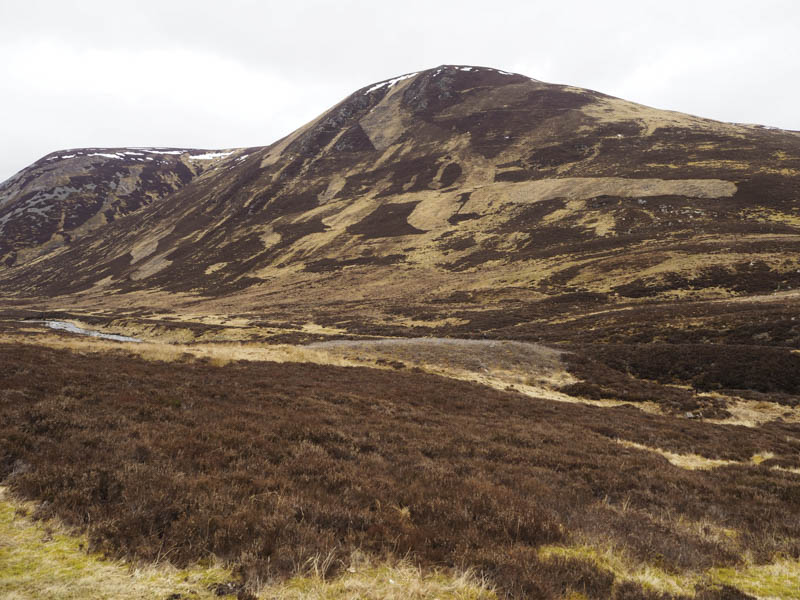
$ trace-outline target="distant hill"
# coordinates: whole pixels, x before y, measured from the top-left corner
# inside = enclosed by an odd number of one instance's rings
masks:
[[[0,185],[0,262],[7,266],[24,264],[36,257],[71,243],[86,233],[159,200],[181,188],[210,166],[235,152],[160,148],[86,148],[51,153],[21,171]]]

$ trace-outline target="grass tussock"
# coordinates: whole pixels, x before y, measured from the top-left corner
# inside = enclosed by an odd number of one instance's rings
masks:
[[[455,575],[447,572],[435,571],[427,573],[406,561],[376,565],[371,561],[359,560],[335,578],[324,578],[318,571],[296,576],[278,584],[267,585],[259,591],[259,597],[275,600],[348,600],[355,598],[371,600],[497,600],[497,595],[486,582],[468,572]]]
[[[582,545],[571,546],[559,545],[550,545],[539,548],[539,556],[545,559],[560,558],[586,561],[615,574],[620,583],[633,583],[646,589],[675,596],[694,596],[695,578],[685,574],[671,573],[659,567],[645,564],[637,564],[629,558],[609,547]]]
[[[735,569],[731,568],[722,568],[714,569],[710,574],[714,581],[734,587],[748,594],[761,598],[767,598],[781,600],[796,600],[800,589],[800,561],[795,559],[781,558],[772,563],[764,565],[750,565],[744,568]]]
[[[221,369],[202,362],[149,362],[133,356],[77,353],[21,345],[0,347],[0,477],[16,496],[39,502],[35,516],[58,519],[87,532],[90,549],[133,560],[168,561],[180,567],[218,558],[249,586],[266,585],[305,573],[309,559],[323,555],[319,576],[327,580],[344,574],[355,550],[374,556],[406,556],[416,568],[473,569],[503,597],[555,599],[575,592],[597,599],[613,597],[619,588],[615,573],[581,557],[540,556],[538,548],[584,540],[608,541],[634,560],[676,573],[772,562],[775,555],[800,556],[800,500],[798,475],[770,467],[799,468],[800,438],[790,424],[741,428],[648,414],[629,407],[605,408],[539,400],[408,370],[353,368],[294,363],[231,363]],[[755,453],[774,453],[760,464],[730,465],[710,470],[681,470],[656,453],[618,444],[615,439],[723,460],[748,461]],[[737,532],[733,537],[713,535],[684,523],[707,523],[710,533],[722,528]]]

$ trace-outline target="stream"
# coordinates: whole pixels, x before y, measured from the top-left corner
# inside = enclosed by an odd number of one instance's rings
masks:
[[[92,337],[122,342],[128,342],[141,343],[142,339],[121,335],[104,333],[79,327],[71,323],[63,321],[45,320],[44,323],[49,328]]]

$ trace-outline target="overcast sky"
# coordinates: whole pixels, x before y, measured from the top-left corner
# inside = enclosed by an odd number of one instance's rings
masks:
[[[729,121],[760,123],[800,131],[800,2],[793,0],[552,1],[395,1],[143,0],[120,2],[108,0],[0,0],[0,182],[51,150],[91,146],[160,146],[220,148],[269,144],[316,116],[359,87],[400,74],[446,64],[491,66],[551,82],[579,85],[653,106]]]

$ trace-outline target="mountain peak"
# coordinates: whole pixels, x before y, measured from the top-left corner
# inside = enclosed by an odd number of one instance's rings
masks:
[[[457,79],[463,83],[470,82],[474,84],[476,81],[485,85],[501,85],[523,81],[536,81],[522,75],[494,68],[477,66],[444,64],[426,70],[402,74],[389,79],[382,80],[362,88],[356,93],[368,94],[379,91],[386,92],[400,82],[411,79]]]
[[[489,74],[494,74],[509,77],[523,77],[530,79],[519,74],[491,67],[468,65],[443,64],[423,72],[429,73],[433,76],[444,74],[460,72],[463,73],[470,73],[474,75]]]

